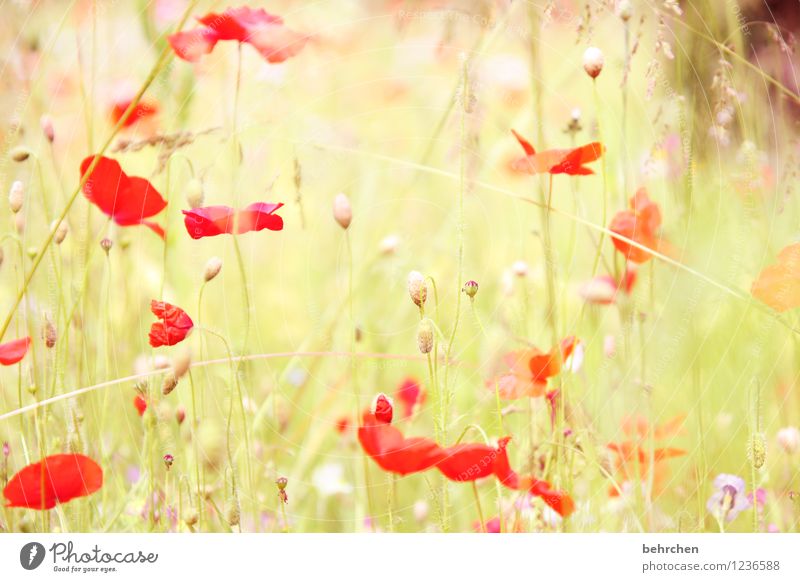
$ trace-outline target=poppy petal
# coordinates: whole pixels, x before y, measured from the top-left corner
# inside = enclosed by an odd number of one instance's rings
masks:
[[[103,483],[103,472],[99,465],[90,458],[80,454],[59,454],[49,456],[42,460],[27,466],[14,475],[3,490],[7,507],[22,507],[32,509],[50,509],[59,503],[64,503],[76,498],[87,496],[100,489]]]
[[[24,358],[28,351],[32,341],[30,337],[27,337],[0,344],[0,364],[6,366],[16,364]]]
[[[211,53],[220,39],[217,33],[211,29],[202,28],[192,30],[179,32],[168,36],[168,42],[177,56],[182,59],[191,62],[196,62],[204,55]]]
[[[532,156],[536,153],[535,149],[529,141],[523,137],[513,129],[510,129],[512,133],[522,147],[527,157],[528,156]]]

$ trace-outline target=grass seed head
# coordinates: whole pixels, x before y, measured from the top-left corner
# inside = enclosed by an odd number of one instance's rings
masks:
[[[162,385],[162,394],[165,396],[169,395],[175,388],[178,384],[178,379],[173,371],[165,375]]]

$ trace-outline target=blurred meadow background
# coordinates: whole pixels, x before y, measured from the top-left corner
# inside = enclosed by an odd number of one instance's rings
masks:
[[[102,488],[51,509],[3,507],[0,531],[236,532],[470,531],[587,532],[796,532],[800,515],[800,398],[797,388],[800,322],[793,304],[800,280],[797,254],[781,264],[789,300],[778,303],[751,295],[754,280],[798,239],[798,87],[794,31],[799,24],[796,4],[757,1],[375,0],[249,2],[283,18],[286,27],[304,37],[301,50],[274,63],[246,42],[222,42],[192,63],[178,56],[167,38],[187,15],[183,29],[198,28],[197,17],[239,4],[177,0],[5,0],[0,23],[0,183],[10,202],[0,204],[3,341],[32,337],[25,359],[0,369],[1,484],[48,455],[79,452],[103,468]],[[398,476],[383,470],[364,451],[356,434],[363,412],[379,392],[394,398],[394,424],[404,435],[436,439],[441,446],[509,437],[510,466],[571,495],[575,512],[563,517],[537,497],[502,487],[492,476],[471,483],[451,482],[434,470]],[[80,161],[97,153],[117,161],[127,175],[147,178],[168,204],[154,219],[167,232],[163,240],[148,227],[111,221],[82,191]],[[283,229],[192,239],[184,225],[184,210],[220,205],[240,208],[261,201],[282,204]],[[540,393],[503,399],[494,380],[508,371],[503,356],[536,347],[546,353],[570,335],[579,341]],[[627,265],[608,227],[641,187],[660,210],[658,255]],[[525,156],[512,128],[540,151],[600,142],[606,147],[587,175],[530,175],[513,162]],[[179,306],[194,320],[191,334],[174,346],[150,346],[151,299]],[[420,272],[427,295],[422,311],[408,295],[409,273]],[[615,288],[624,272],[636,275],[632,287]]]

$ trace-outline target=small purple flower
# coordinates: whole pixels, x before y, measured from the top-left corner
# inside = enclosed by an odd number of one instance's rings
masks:
[[[745,483],[743,479],[737,476],[728,474],[720,474],[715,479],[713,483],[715,490],[707,502],[707,509],[715,518],[729,522],[733,521],[738,515],[741,512],[752,507],[752,503],[745,494]]]
[[[755,500],[759,508],[762,509],[766,503],[766,498],[767,494],[766,490],[762,488],[757,488],[755,494]],[[747,498],[751,505],[751,507],[754,501],[753,493],[752,492],[747,495]]]
[[[10,454],[10,446],[8,442],[3,442],[2,448],[4,457],[8,457]]]

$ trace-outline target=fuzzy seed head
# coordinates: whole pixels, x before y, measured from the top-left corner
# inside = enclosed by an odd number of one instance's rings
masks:
[[[106,237],[107,238],[103,238],[100,242],[100,245],[103,251],[104,251],[107,255],[113,246],[113,241],[110,239]]]
[[[238,500],[234,497],[229,499],[228,504],[226,511],[226,518],[229,525],[233,527],[239,525],[240,521],[240,508]]]
[[[766,460],[767,447],[766,446],[766,440],[763,433],[752,433],[748,440],[747,447],[747,452],[748,458],[752,464],[756,469],[760,469],[764,464]]]
[[[432,351],[434,342],[434,329],[432,321],[428,318],[424,318],[419,322],[417,333],[417,340],[419,349],[422,354],[427,354]]]
[[[21,181],[14,181],[11,187],[8,198],[11,211],[15,214],[19,212],[23,207],[25,195],[24,186]]]
[[[205,266],[204,273],[204,279],[206,283],[212,280],[220,273],[222,266],[222,260],[218,257],[211,257],[207,262]]]
[[[427,297],[427,287],[424,276],[419,271],[413,271],[409,273],[407,281],[407,286],[409,294],[412,300],[418,307],[422,307],[426,301]]]
[[[333,206],[333,215],[338,224],[345,230],[348,228],[352,220],[352,208],[348,197],[343,193],[338,193],[334,199]]]
[[[589,76],[594,79],[598,77],[602,70],[604,65],[604,56],[601,50],[595,47],[588,47],[584,53],[583,58],[583,63],[584,69]]]

